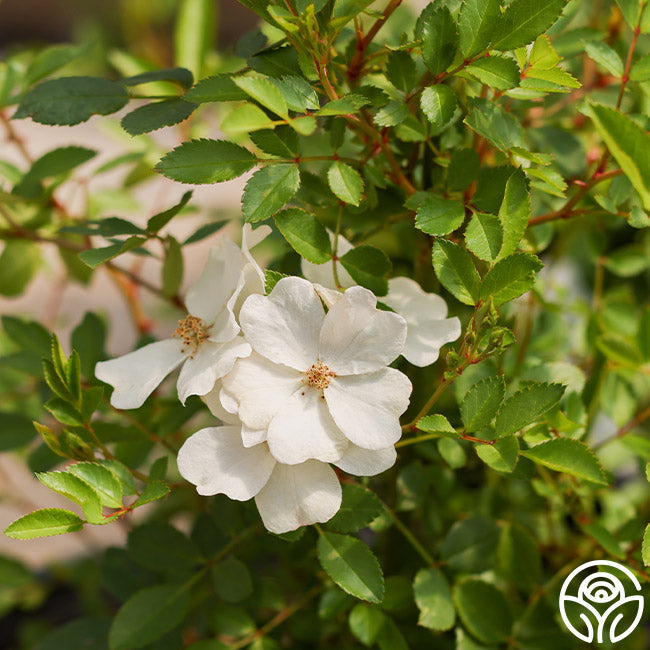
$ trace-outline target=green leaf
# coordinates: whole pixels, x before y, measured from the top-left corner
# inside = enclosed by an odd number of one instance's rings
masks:
[[[456,615],[451,592],[447,579],[442,572],[434,568],[426,568],[418,570],[413,583],[413,589],[416,603],[420,611],[418,625],[438,631],[444,631],[452,628],[456,619]]]
[[[319,537],[317,547],[319,561],[323,568],[334,582],[346,592],[357,598],[375,603],[381,602],[384,594],[384,581],[380,565],[375,556],[365,544],[358,539],[345,535],[328,532],[322,532]]]
[[[331,260],[332,251],[330,239],[326,229],[314,216],[302,209],[294,208],[281,211],[274,216],[275,224],[292,248],[308,261],[317,264],[322,264]]]
[[[177,124],[188,118],[197,107],[197,104],[190,103],[181,99],[175,98],[143,105],[139,107],[122,118],[121,125],[131,136],[139,135]]]
[[[458,22],[460,48],[465,59],[469,59],[485,49],[492,39],[493,34],[500,17],[500,0],[466,0],[461,6]]]
[[[215,23],[215,6],[212,0],[181,0],[178,4],[178,13],[176,17],[174,35],[174,62],[178,65],[191,71],[196,79],[201,77],[210,51],[214,45]]]
[[[28,443],[34,438],[35,432],[34,427],[31,420],[17,413],[0,411],[0,452],[8,451],[14,449],[20,448]]]
[[[9,296],[16,296],[21,295],[36,273],[41,260],[41,255],[38,245],[32,242],[24,240],[11,240],[6,242],[0,256],[0,295]]]
[[[287,103],[277,86],[272,83],[269,79],[259,76],[240,76],[233,78],[234,83],[248,95],[264,107],[276,114],[284,118],[288,118],[288,108]]]
[[[505,383],[503,377],[487,377],[473,385],[465,395],[460,407],[462,420],[467,432],[474,432],[488,426],[497,413],[505,395]]]
[[[112,508],[122,508],[122,500],[123,492],[121,483],[115,475],[107,468],[95,462],[81,462],[73,464],[66,468],[67,472],[83,480],[91,486],[99,495],[102,505]]]
[[[289,277],[288,275],[283,273],[267,269],[265,272],[265,294],[269,295],[279,280],[285,277]]]
[[[187,90],[193,85],[194,79],[191,71],[185,68],[179,67],[173,68],[169,68],[149,71],[138,74],[122,79],[122,83],[127,86],[134,86],[146,83],[161,81],[170,81],[176,83]]]
[[[32,350],[41,357],[48,356],[50,352],[50,333],[39,323],[35,321],[30,321],[3,314],[2,319],[2,327],[6,335],[22,348]]]
[[[359,284],[369,289],[378,296],[385,295],[388,289],[386,277],[391,269],[391,262],[384,252],[371,246],[363,245],[351,249],[340,258],[340,262],[353,279]]]
[[[4,534],[13,539],[29,539],[57,535],[81,530],[83,526],[83,520],[73,512],[57,508],[48,508],[35,511],[24,516],[15,521],[5,529]]]
[[[163,481],[154,480],[147,483],[144,489],[135,502],[133,507],[138,507],[143,505],[163,498],[169,494],[171,490]]]
[[[145,237],[132,236],[123,242],[100,248],[84,250],[79,253],[79,257],[88,267],[95,268],[101,264],[138,247],[147,241]]]
[[[509,604],[503,593],[491,584],[475,578],[463,578],[454,585],[453,595],[460,618],[467,629],[478,639],[487,644],[495,644],[505,642],[510,635],[513,622]]]
[[[503,243],[497,259],[501,259],[515,251],[519,242],[525,233],[531,213],[531,203],[525,175],[519,168],[511,175],[506,184],[505,193],[499,211],[499,216],[503,229]]]
[[[109,635],[109,642],[110,650],[134,650],[142,647],[158,639],[181,622],[185,616],[189,603],[189,592],[181,587],[169,585],[157,585],[143,589],[130,597],[120,609],[112,623]]]
[[[103,519],[101,502],[97,493],[86,481],[74,475],[67,472],[48,472],[46,473],[37,473],[36,478],[47,487],[73,501],[82,507],[85,518],[91,523],[101,523]]]
[[[417,208],[415,226],[419,229],[428,234],[435,236],[445,235],[459,228],[463,223],[465,216],[465,210],[462,202],[443,198],[434,194],[428,194],[425,199],[421,202]]]
[[[536,540],[525,530],[520,526],[509,523],[505,523],[502,528],[497,550],[498,570],[519,588],[525,591],[531,591],[539,587],[542,577],[542,568],[541,559]]]
[[[243,562],[231,556],[213,566],[211,572],[212,580],[217,595],[225,601],[231,603],[237,603],[244,600],[253,593],[253,585],[250,573],[246,565]]]
[[[446,240],[438,239],[433,243],[432,256],[433,265],[437,276],[443,286],[462,303],[470,305],[475,305],[479,298],[480,288],[480,278],[469,253],[458,245]]]
[[[18,109],[14,115],[15,119],[30,117],[35,121],[44,124],[74,125],[86,121],[94,114],[107,115],[117,111],[127,104],[129,97],[121,84],[105,79],[93,77],[65,77],[51,80],[40,83],[23,96]]]
[[[642,546],[642,557],[644,565],[650,566],[650,524],[648,524],[645,529],[643,537]]]
[[[336,531],[343,533],[354,532],[365,527],[380,515],[384,510],[382,503],[372,491],[360,485],[347,483],[342,485],[342,502],[341,507],[335,516],[327,522],[327,526]]]
[[[526,253],[518,252],[499,260],[488,272],[483,279],[481,289],[481,299],[486,300],[491,297],[496,307],[521,295],[533,286],[535,279],[535,275],[543,266],[542,262],[534,255]]]
[[[397,88],[405,93],[411,92],[416,85],[418,80],[418,73],[417,68],[412,58],[407,52],[399,51],[394,51],[389,54],[386,66],[386,75],[389,81]]]
[[[600,525],[595,523],[592,523],[581,526],[585,533],[597,541],[597,543],[611,555],[621,560],[626,560],[626,554],[621,547],[621,545],[615,536],[607,529]]]
[[[47,401],[43,406],[60,422],[69,425],[83,425],[83,419],[77,408],[76,408],[66,400],[56,397]]]
[[[354,637],[367,647],[372,646],[376,641],[383,628],[385,621],[385,616],[381,610],[375,606],[362,603],[358,603],[351,611],[349,615],[349,627]]]
[[[639,325],[636,337],[636,341],[640,352],[644,361],[650,361],[650,307],[645,307],[641,313],[639,321]]]
[[[506,152],[512,147],[520,147],[525,148],[522,125],[514,116],[504,111],[498,104],[480,98],[473,101],[473,108],[463,122],[499,149]]]
[[[215,183],[230,180],[243,174],[255,165],[256,160],[252,153],[246,149],[230,142],[221,140],[199,139],[181,144],[163,157],[156,166],[156,170],[160,172],[167,177],[180,182],[192,184]]]
[[[451,119],[456,109],[457,105],[456,95],[449,86],[442,84],[437,84],[423,89],[420,99],[420,106],[430,122],[436,127],[441,127],[448,123]]]
[[[163,291],[166,296],[173,296],[177,294],[182,284],[184,267],[183,258],[181,247],[177,240],[170,236],[168,240],[168,245],[162,268],[162,283]]]
[[[496,433],[498,437],[506,436],[517,432],[527,425],[536,421],[545,413],[558,403],[565,391],[565,386],[557,383],[531,382],[508,398],[504,403],[497,417],[496,426]]]
[[[64,174],[72,170],[96,156],[97,152],[94,150],[78,146],[68,146],[55,149],[43,155],[34,162],[29,170],[24,176],[21,182],[14,188],[13,192],[23,196],[32,196],[32,194],[24,194],[21,189],[29,189],[30,185],[37,184],[43,179]]]
[[[378,125],[383,127],[394,126],[402,123],[410,114],[409,109],[405,102],[400,100],[392,100],[378,111],[374,117],[374,122]]]
[[[552,45],[548,36],[543,34],[536,39],[529,56],[530,67],[539,70],[549,70],[557,66],[561,59]]]
[[[24,81],[25,87],[30,86],[60,69],[69,63],[79,58],[88,51],[88,45],[56,45],[42,49],[36,54],[30,63],[26,73]]]
[[[478,60],[466,67],[465,71],[474,76],[482,83],[494,88],[504,90],[516,87],[520,81],[520,74],[518,65],[513,59],[498,55],[494,55],[487,58],[483,58]]]
[[[650,210],[650,136],[630,118],[616,110],[593,102],[588,102],[586,111],[593,121],[596,128],[610,151],[640,196],[646,210]]]
[[[107,640],[111,619],[108,615],[104,617],[86,617],[78,618],[64,625],[55,628],[38,641],[38,650],[60,650],[64,648],[68,650],[107,650]]]
[[[487,213],[475,212],[472,217],[467,226],[464,234],[466,246],[471,252],[479,258],[490,262],[495,260],[500,252],[503,240],[503,230],[500,219],[493,215]]]
[[[230,101],[243,101],[247,99],[247,94],[238,86],[235,83],[230,75],[222,74],[201,79],[195,86],[185,93],[184,98],[186,101],[198,103]]]
[[[409,650],[409,647],[403,635],[400,630],[392,619],[386,616],[384,621],[384,625],[377,640],[380,650]]]
[[[457,522],[452,526],[443,543],[441,551],[442,557],[452,570],[466,573],[480,573],[488,569],[492,568],[496,544],[498,539],[499,529],[494,521],[478,516],[473,516]]]
[[[493,46],[500,50],[510,50],[527,45],[553,25],[560,15],[566,4],[565,0],[549,0],[541,3],[536,0],[514,0],[506,8],[497,24],[493,38]]]
[[[647,54],[639,58],[632,66],[629,75],[630,80],[641,82],[650,80],[650,54]]]
[[[437,75],[445,71],[454,59],[458,45],[458,36],[456,24],[448,8],[444,6],[438,8],[423,15],[422,34],[422,54],[425,65],[433,75]]]
[[[336,116],[349,114],[358,112],[360,108],[370,103],[370,100],[359,94],[350,94],[338,99],[330,101],[323,105],[317,113],[318,116]]]
[[[317,93],[307,80],[301,77],[294,75],[287,75],[280,78],[271,78],[270,80],[281,92],[290,110],[302,113],[308,110],[318,110],[320,106]]]
[[[439,414],[424,416],[416,424],[418,430],[428,433],[438,434],[442,437],[458,438],[458,434],[445,417]]]
[[[251,103],[246,103],[232,110],[223,121],[221,127],[224,132],[231,135],[239,135],[265,129],[274,129],[274,123],[263,110]]]
[[[192,197],[192,190],[184,193],[180,201],[172,207],[149,218],[147,222],[146,231],[150,233],[157,233],[174,217],[182,210]]]
[[[281,209],[297,193],[300,183],[300,177],[297,164],[289,163],[275,163],[262,168],[254,173],[247,183],[242,198],[242,209],[245,220],[253,223],[268,218]]]
[[[194,567],[200,563],[201,557],[198,549],[192,541],[177,529],[165,522],[149,522],[135,528],[130,532],[128,540],[128,550],[131,557],[137,562],[148,569],[156,572],[171,573],[187,573],[192,571]]]
[[[595,61],[602,69],[617,77],[622,77],[624,72],[624,66],[619,54],[603,41],[583,41],[585,49],[589,57]]]
[[[493,444],[477,444],[475,448],[477,454],[482,461],[495,471],[508,473],[513,471],[517,463],[519,455],[519,444],[517,438],[513,435],[509,435],[495,440]]]
[[[556,438],[540,444],[527,450],[522,450],[521,454],[537,463],[559,472],[565,473],[601,485],[609,485],[606,477],[594,453],[583,443],[577,440],[565,438]]]
[[[571,88],[581,88],[581,83],[568,72],[558,67],[548,70],[538,69],[534,68],[530,69],[522,83],[522,87],[530,88],[538,90],[554,92],[558,91],[557,86]],[[550,83],[538,83],[538,80]]]
[[[335,195],[342,201],[346,203],[358,206],[361,201],[364,187],[363,180],[360,174],[347,164],[340,161],[335,161],[328,170],[327,177],[330,188]]]
[[[250,137],[254,144],[267,154],[284,158],[295,158],[299,156],[300,151],[298,138],[296,132],[288,126],[279,126],[272,130],[268,129],[251,133]]]
[[[480,166],[479,157],[476,151],[470,148],[461,148],[452,151],[447,169],[447,186],[449,190],[464,190],[470,187],[472,183],[476,180]]]

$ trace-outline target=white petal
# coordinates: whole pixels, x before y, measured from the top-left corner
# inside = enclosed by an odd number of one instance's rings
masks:
[[[177,384],[179,400],[184,404],[189,395],[205,395],[213,389],[217,380],[221,378],[231,370],[235,362],[239,358],[248,356],[252,351],[250,345],[241,337],[237,337],[231,341],[223,344],[214,343],[208,340],[199,345],[194,355],[186,360],[180,373]]]
[[[290,466],[277,464],[268,482],[256,497],[256,503],[265,527],[270,531],[279,534],[295,530],[301,526],[327,522],[340,508],[342,497],[341,487],[335,473],[329,465],[312,460],[301,464]]]
[[[211,413],[225,424],[240,425],[239,417],[236,414],[236,402],[235,405],[235,411],[234,413],[226,408],[222,402],[222,396],[226,395],[221,386],[221,382],[219,379],[212,390],[201,398],[208,407]]]
[[[231,297],[238,284],[242,267],[242,258],[240,249],[225,236],[220,246],[211,247],[203,270],[198,280],[189,290],[186,296],[186,304],[190,314],[201,318],[207,325],[211,325]]]
[[[189,355],[190,351],[182,352],[182,342],[177,339],[169,339],[152,343],[132,352],[114,359],[97,363],[95,367],[95,374],[98,379],[113,386],[115,390],[111,397],[111,403],[114,407],[122,409],[139,408],[147,398],[169,373],[173,370]]]
[[[317,283],[331,289],[336,289],[333,272],[333,264],[331,261],[318,265],[307,261],[303,258],[301,261],[301,268],[303,276],[312,282]],[[343,288],[354,286],[356,283],[340,262],[337,265],[337,273],[339,282]],[[353,245],[341,235],[339,235],[337,249],[337,256],[339,258],[353,248]],[[335,233],[328,229],[330,240],[333,246]]]
[[[246,300],[240,312],[240,323],[245,336],[255,351],[272,361],[303,371],[307,370],[317,360],[319,331],[323,322],[324,312],[320,299],[309,282],[301,278],[290,277],[280,279],[269,296],[253,295]]]
[[[271,233],[272,229],[267,225],[262,225],[253,230],[251,224],[247,223],[243,225],[242,234],[242,246],[241,244],[242,253],[250,266],[254,271],[260,280],[263,292],[264,284],[264,274],[255,260],[250,253],[250,249],[254,247],[267,237]]]
[[[325,401],[318,390],[306,386],[297,390],[272,419],[268,428],[267,439],[272,454],[278,462],[294,465],[312,459],[328,462],[336,461],[342,456],[349,443],[338,428],[330,415]]]
[[[244,424],[242,422],[241,431],[241,436],[244,447],[251,447],[267,441],[267,430],[265,429],[258,430],[249,428]]]
[[[365,449],[377,450],[386,448],[394,444],[401,436],[399,416],[407,409],[412,388],[410,380],[402,373],[390,367],[373,373],[333,378],[324,393],[330,413],[338,426],[351,442]]]
[[[425,322],[414,325],[408,325],[407,337],[402,355],[412,364],[421,367],[434,363],[438,358],[440,349],[444,344],[458,339],[461,333],[461,327],[460,320],[456,317]]]
[[[265,486],[276,464],[265,445],[247,448],[242,445],[239,427],[226,426],[202,429],[188,438],[179,451],[177,461],[180,474],[188,481],[197,486],[198,493],[206,496],[222,493],[235,500],[244,501],[253,497]]]
[[[325,305],[329,310],[337,302],[342,298],[344,294],[340,290],[327,288],[322,285],[318,284],[313,284],[314,288]]]
[[[344,455],[335,465],[347,473],[357,476],[374,476],[385,471],[394,465],[397,455],[395,447],[391,446],[383,449],[374,450],[364,449],[355,445],[350,444]]]
[[[406,324],[403,318],[395,313],[378,310],[376,306],[376,297],[367,289],[360,287],[352,287],[346,290],[344,297],[331,307],[324,320],[320,335],[319,353],[321,361],[337,374],[344,375],[360,374],[378,370],[393,361],[402,351],[406,335]]]
[[[250,357],[238,360],[231,371],[223,379],[223,386],[226,393],[236,400],[238,416],[251,429],[259,430],[268,428],[270,421],[279,409],[288,401],[291,396],[302,384],[303,375],[294,370],[281,365],[272,363],[260,355],[253,352]]]
[[[458,318],[446,318],[447,306],[443,299],[435,294],[424,292],[416,282],[408,278],[400,277],[389,280],[389,294],[381,300],[392,308],[407,321],[407,337],[402,355],[412,364],[422,367],[430,364],[437,360],[440,348],[446,343],[457,339],[461,332],[460,322]]]

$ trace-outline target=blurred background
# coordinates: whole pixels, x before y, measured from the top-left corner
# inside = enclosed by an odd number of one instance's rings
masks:
[[[187,188],[151,172],[161,154],[192,136],[219,135],[216,131],[195,134],[184,123],[146,136],[130,137],[119,127],[119,117],[96,117],[75,127],[49,127],[26,120],[10,120],[16,107],[10,102],[12,74],[30,63],[43,48],[81,46],[84,54],[57,72],[56,77],[87,74],[118,78],[153,69],[186,64],[191,53],[179,51],[177,30],[196,31],[196,39],[207,39],[211,53],[194,77],[242,68],[251,42],[260,39],[257,15],[234,0],[213,0],[206,25],[193,22],[193,5],[206,7],[203,0],[115,0],[108,2],[89,0],[0,0],[0,190],[7,191],[32,160],[59,146],[79,145],[97,150],[96,158],[82,166],[55,191],[56,202],[72,218],[87,215],[94,219],[109,216],[126,217],[143,226],[151,215],[175,204]],[[37,647],[44,633],[75,615],[75,593],[68,585],[78,583],[80,590],[92,595],[97,569],[90,563],[65,561],[94,553],[103,546],[123,543],[127,533],[119,524],[102,528],[91,527],[73,535],[19,542],[0,535],[0,649]],[[0,292],[0,314],[30,318],[57,333],[67,351],[70,333],[89,311],[101,314],[109,325],[106,349],[111,356],[131,350],[142,335],[163,336],[173,330],[176,316],[164,302],[102,269],[88,282],[80,268],[61,256],[55,246],[44,245],[34,273],[21,295]],[[70,507],[70,503],[42,486],[32,475],[56,462],[36,439],[20,455],[8,452],[0,443],[0,531],[23,514],[41,507]],[[249,174],[230,182],[195,188],[191,211],[173,222],[172,235],[184,239],[207,221],[219,221],[239,215],[241,193]],[[0,331],[0,410],[26,414],[42,412],[42,398],[9,362],[11,343]],[[223,234],[218,232],[192,246],[185,260],[184,288],[193,282],[202,267],[208,246]],[[156,284],[160,284],[160,261],[128,254],[124,266]],[[428,4],[425,0],[408,0],[398,11],[404,26],[412,24],[412,10]],[[40,573],[45,579],[36,583],[15,560]],[[127,166],[113,163],[127,153],[135,161]],[[238,228],[232,225],[228,233],[237,240]],[[96,173],[103,165],[111,169]],[[264,34],[272,42],[274,34]]]

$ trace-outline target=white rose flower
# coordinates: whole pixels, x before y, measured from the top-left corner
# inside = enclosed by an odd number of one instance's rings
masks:
[[[376,296],[362,287],[349,288],[326,314],[319,298],[311,283],[301,278],[282,278],[268,296],[254,295],[248,298],[241,309],[240,322],[245,337],[254,350],[251,356],[237,361],[232,369],[222,380],[221,402],[227,411],[236,410],[241,421],[244,444],[249,447],[267,440],[271,455],[280,463],[296,465],[311,459],[337,463],[345,470],[354,473],[367,463],[368,450],[390,455],[390,448],[401,436],[399,417],[407,408],[412,387],[405,374],[386,366],[400,354],[406,337],[406,325],[401,315],[376,309]]]
[[[183,363],[177,383],[178,397],[184,403],[189,395],[204,395],[214,388],[215,381],[230,371],[237,358],[248,356],[252,348],[239,334],[240,329],[236,317],[244,297],[264,289],[264,275],[250,255],[249,246],[255,245],[271,231],[264,225],[253,232],[247,223],[243,230],[242,250],[225,236],[220,245],[211,247],[202,274],[185,296],[189,314],[181,321],[171,338],[153,343],[120,357],[95,364],[96,378],[114,386],[111,403],[115,408],[127,409],[139,407],[170,372]]]
[[[438,358],[440,349],[444,344],[457,340],[461,333],[460,321],[457,317],[447,318],[447,304],[438,294],[427,293],[412,278],[396,277],[388,281],[388,294],[379,299],[404,318],[407,324],[407,337],[402,355],[412,364],[421,367],[433,364]],[[317,265],[303,259],[301,262],[303,275],[316,285],[322,298],[329,305],[336,297],[330,289],[335,289],[332,266],[333,262]],[[341,264],[337,264],[337,272],[340,284],[345,288],[356,285],[354,281]],[[336,255],[340,257],[353,248],[352,244],[339,234]],[[329,233],[333,244],[335,234]]]
[[[243,446],[240,426],[222,426],[202,429],[188,438],[179,451],[177,463],[181,475],[196,486],[199,494],[207,496],[222,493],[235,500],[244,501],[254,497],[265,528],[277,534],[291,531],[301,526],[326,522],[334,516],[341,506],[341,488],[335,472],[328,464],[315,460],[308,460],[300,464],[290,465],[277,463],[264,442],[251,447]],[[384,451],[364,453],[365,464],[356,463],[359,469],[368,470],[370,475],[384,471],[395,462],[395,452],[393,448],[390,454]]]

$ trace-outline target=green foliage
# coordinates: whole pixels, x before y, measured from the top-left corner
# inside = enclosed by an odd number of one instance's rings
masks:
[[[317,647],[419,648],[569,650],[583,646],[562,625],[556,608],[559,585],[580,560],[612,558],[629,566],[648,590],[642,565],[649,566],[650,364],[650,148],[646,97],[650,71],[650,6],[637,0],[591,2],[471,0],[432,2],[416,17],[407,2],[355,0],[242,1],[261,23],[225,51],[214,49],[219,17],[211,0],[176,0],[170,3],[116,3],[113,20],[70,30],[85,42],[41,48],[25,42],[4,50],[0,64],[0,99],[6,136],[0,162],[0,294],[5,300],[0,335],[0,451],[10,453],[71,508],[28,508],[4,532],[16,541],[71,533],[84,543],[89,527],[128,525],[128,541],[106,549],[89,545],[88,556],[37,571],[0,555],[0,613],[9,620],[7,647],[122,650]],[[262,271],[245,266],[245,283],[214,323],[236,318],[251,289],[269,294],[280,278],[301,275],[319,282],[325,314],[341,291],[356,283],[373,291],[380,309],[399,313],[407,321],[407,346],[386,376],[406,375],[414,388],[398,424],[389,390],[374,392],[375,369],[364,374],[367,392],[345,419],[394,423],[395,465],[371,477],[356,477],[331,463],[342,490],[341,507],[328,521],[279,535],[265,532],[254,503],[198,495],[178,472],[178,448],[198,429],[237,422],[235,413],[218,417],[217,399],[234,412],[233,398],[217,383],[209,394],[179,404],[176,393],[193,367],[207,385],[214,369],[196,352],[137,409],[118,409],[95,373],[98,362],[169,336],[187,314],[187,287],[207,249],[226,236],[239,243],[243,221],[251,248],[212,278],[216,300],[223,279],[254,258]],[[314,485],[284,504],[301,521],[327,501]],[[65,144],[55,145],[21,117],[46,125],[74,125],[95,117],[83,131],[61,131]],[[49,603],[73,593],[78,620],[52,624]],[[316,408],[320,422],[338,428],[341,415],[326,389]],[[375,453],[389,463],[392,451],[351,448],[346,451],[361,466]],[[376,326],[355,322],[362,333],[348,348],[365,350]],[[1,498],[23,510],[24,497],[3,484]],[[183,192],[173,183],[214,185],[235,180],[230,186]],[[243,188],[240,210],[220,193]],[[645,647],[641,628],[628,638],[630,650]],[[219,365],[223,341],[208,342]],[[432,364],[413,353],[426,343]],[[249,239],[249,224],[266,223]]]

